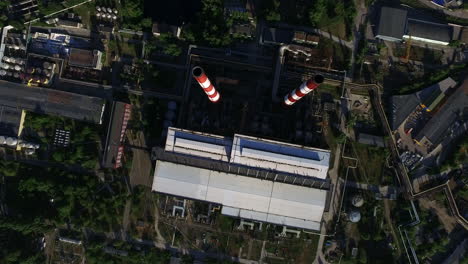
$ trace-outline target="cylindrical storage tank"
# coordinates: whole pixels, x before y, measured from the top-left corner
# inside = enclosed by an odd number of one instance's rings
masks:
[[[207,95],[210,101],[214,102],[218,102],[220,98],[220,94],[218,93],[213,85],[206,75],[204,71],[201,67],[197,66],[192,69],[192,75],[197,81]]]
[[[33,149],[26,149],[25,152],[26,155],[33,155],[35,152],[35,150]]]
[[[16,146],[17,144],[17,140],[16,138],[8,137],[6,139],[6,144],[10,146]]]
[[[172,126],[173,124],[171,121],[167,120],[166,119],[163,123],[163,128],[166,129]]]
[[[5,76],[7,73],[5,70],[0,70],[0,76]]]
[[[324,77],[321,75],[315,75],[313,79],[310,79],[306,81],[299,87],[284,96],[284,104],[288,106],[290,106],[315,89],[324,81]]]
[[[364,203],[364,200],[362,196],[358,194],[356,195],[354,195],[351,200],[353,206],[357,207],[361,207]]]
[[[35,149],[39,149],[40,147],[40,145],[38,144],[34,144],[33,147]]]
[[[177,108],[177,103],[173,101],[169,101],[168,104],[168,109],[171,110],[175,111]]]
[[[361,216],[360,212],[356,210],[353,210],[349,212],[348,216],[348,220],[354,223],[356,223],[360,221],[361,217]]]
[[[170,121],[174,120],[176,115],[174,111],[170,110],[168,110],[165,115],[165,119],[166,119]]]
[[[99,18],[102,16],[101,13],[96,13],[96,17]]]
[[[114,12],[113,11],[112,8],[107,8],[107,12],[110,13]]]
[[[6,144],[6,138],[4,136],[0,136],[0,144],[3,144],[1,145]]]
[[[101,11],[101,7],[97,6],[96,5],[96,10],[100,12]]]

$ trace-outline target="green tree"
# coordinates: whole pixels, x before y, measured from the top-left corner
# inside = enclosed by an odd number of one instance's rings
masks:
[[[326,0],[316,0],[313,5],[313,6],[309,12],[309,18],[312,25],[312,26],[319,27],[321,21],[326,14],[327,10],[327,4]]]

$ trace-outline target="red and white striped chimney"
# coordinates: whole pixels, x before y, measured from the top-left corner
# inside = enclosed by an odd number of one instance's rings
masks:
[[[324,77],[321,75],[315,75],[313,79],[310,79],[304,82],[300,87],[295,89],[291,92],[285,95],[284,100],[284,104],[288,106],[292,105],[306,95],[318,87],[324,81]]]
[[[204,72],[204,71],[201,67],[197,66],[192,69],[192,74],[194,78],[195,78],[209,98],[209,100],[215,103],[219,101],[220,97],[220,95],[210,81]]]

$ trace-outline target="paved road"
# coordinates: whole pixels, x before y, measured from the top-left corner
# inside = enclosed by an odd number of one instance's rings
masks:
[[[334,208],[335,201],[334,200],[338,198],[337,194],[335,192],[337,192],[338,182],[339,163],[341,155],[341,145],[338,145],[335,152],[335,158],[333,168],[329,172],[330,179],[332,183],[335,187],[334,193],[332,193],[329,210],[323,220],[326,222],[333,220],[335,212],[335,206]],[[320,232],[321,236],[320,236],[317,248],[316,257],[313,263],[327,263],[324,256],[323,251],[323,246],[325,239],[325,235],[327,235],[327,231],[325,226],[326,225],[322,223]]]
[[[446,8],[443,8],[431,3],[430,1],[426,0],[417,0],[421,3],[429,8],[441,11],[446,15],[460,18],[464,19],[468,19],[468,12],[466,9],[454,10],[450,10]]]

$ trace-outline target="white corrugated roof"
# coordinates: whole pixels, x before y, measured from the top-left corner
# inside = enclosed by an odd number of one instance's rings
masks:
[[[263,139],[250,137],[236,134],[234,138],[233,145],[230,157],[230,162],[248,166],[267,169],[323,179],[327,177],[330,155],[329,151],[301,146]]]
[[[165,150],[178,153],[228,162],[258,168],[324,179],[326,178],[329,166],[330,152],[326,150],[318,149],[258,138],[250,137],[236,134],[233,139],[210,134],[196,132],[169,127]]]
[[[225,161],[229,160],[228,156],[231,151],[232,142],[220,136],[178,129],[171,127],[168,129],[165,150],[173,152],[212,159]]]
[[[252,178],[229,173],[215,171],[162,161],[157,161],[155,171],[152,189],[157,192],[215,203],[222,204],[225,214],[238,216],[243,218],[269,222],[302,228],[318,230],[324,209],[327,191],[323,190]]]

